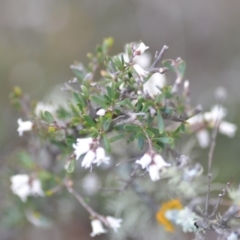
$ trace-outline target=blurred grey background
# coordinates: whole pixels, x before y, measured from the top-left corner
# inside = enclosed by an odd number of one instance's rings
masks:
[[[0,0],[0,79],[1,83],[0,94],[0,136],[1,156],[8,153],[19,140],[17,133],[17,119],[21,114],[13,109],[10,105],[8,95],[15,85],[19,86],[33,98],[40,100],[52,90],[53,86],[61,84],[73,76],[68,66],[75,60],[86,62],[86,54],[93,50],[94,46],[102,41],[104,37],[112,36],[115,40],[114,48],[111,53],[116,54],[123,50],[123,45],[128,42],[142,40],[149,46],[152,54],[166,44],[170,48],[165,57],[170,58],[182,57],[187,63],[186,78],[190,80],[191,92],[193,103],[201,103],[208,108],[215,102],[213,93],[217,86],[224,86],[230,95],[225,104],[229,109],[228,120],[239,124],[240,77],[240,0],[225,1],[219,0],[204,1],[181,0],[55,0]],[[216,155],[215,165],[220,169],[225,168],[222,178],[223,181],[229,181],[229,174],[237,179],[239,173],[240,163],[239,132],[235,139],[230,141],[225,137],[220,137]],[[20,239],[33,239],[26,236]]]

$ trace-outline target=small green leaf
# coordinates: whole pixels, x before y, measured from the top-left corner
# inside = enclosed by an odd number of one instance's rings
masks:
[[[160,134],[164,132],[164,122],[161,114],[159,110],[157,110],[157,120],[159,132]]]
[[[175,72],[174,64],[175,66],[174,60],[170,59],[169,59],[162,61],[163,68],[164,67],[170,70],[171,71]]]
[[[91,100],[95,102],[97,104],[103,108],[106,108],[107,106],[107,104],[105,98],[101,97],[103,96],[99,96],[93,95],[95,96],[91,96]]]
[[[167,144],[169,144],[173,143],[173,138],[167,137],[161,137],[163,138],[158,138],[154,139],[155,141]]]
[[[84,94],[85,97],[88,97],[89,95],[89,93],[87,87],[83,85],[81,85],[81,89],[83,94]]]
[[[180,129],[184,134],[185,130],[185,124],[183,122],[180,126]]]
[[[92,126],[94,126],[94,128],[96,124],[95,123],[91,117],[87,115],[84,115],[83,117],[87,124],[87,125]]]
[[[103,125],[103,129],[104,131],[108,131],[110,127],[111,123],[111,118],[108,118],[104,121]]]
[[[186,70],[186,62],[181,59],[178,59],[176,63],[177,65],[178,73],[181,75],[178,77],[183,78]]]
[[[54,120],[54,118],[50,112],[46,111],[44,112],[44,116],[45,120],[49,123],[52,123]]]
[[[111,146],[107,137],[104,133],[103,136],[103,141],[104,147],[107,152],[110,152],[111,150]]]
[[[74,171],[75,165],[75,160],[71,160],[68,164],[67,162],[67,171],[68,173],[72,173]]]
[[[69,137],[65,140],[65,141],[68,146],[71,147],[72,147],[73,143],[75,143],[75,140],[73,138]]]
[[[81,94],[78,94],[74,92],[73,94],[77,102],[80,102],[83,107],[86,107],[86,103],[85,100]]]

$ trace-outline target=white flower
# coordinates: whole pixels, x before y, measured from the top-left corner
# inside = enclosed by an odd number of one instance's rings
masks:
[[[143,86],[143,91],[148,94],[153,98],[156,94],[157,95],[161,93],[161,87],[162,89],[165,85],[166,81],[164,74],[156,73],[154,73]]]
[[[141,159],[136,161],[136,163],[141,165],[142,169],[146,169],[145,168],[148,170],[150,177],[152,181],[156,181],[160,179],[159,174],[159,170],[163,169],[162,168],[171,166],[171,164],[164,161],[164,160],[161,155],[157,154],[153,155],[155,156],[153,158],[149,153],[145,153]]]
[[[136,55],[138,56],[134,57],[133,62],[139,65],[143,68],[145,69],[150,67],[152,57],[151,53],[147,52],[145,52],[141,55]]]
[[[104,148],[100,147],[99,146],[96,150],[96,157],[93,163],[96,163],[98,167],[101,163],[105,163],[108,164],[108,163],[110,159],[110,158],[106,156]]]
[[[157,154],[153,157],[153,162],[148,168],[149,174],[152,181],[156,181],[160,179],[159,172],[162,168],[171,166],[171,164],[164,161],[164,160],[161,155]]]
[[[98,166],[102,163],[108,163],[110,158],[108,157],[106,157],[104,148],[100,147],[98,147],[95,151],[90,149],[84,157],[81,165],[85,168],[89,168],[93,165],[91,164],[96,164]]]
[[[23,132],[27,131],[31,131],[32,129],[33,123],[30,121],[22,121],[21,117],[20,119],[19,117],[18,121],[17,121],[19,126],[17,130],[19,132],[19,136],[22,136],[23,134]]]
[[[107,229],[104,229],[102,224],[100,220],[96,219],[95,219],[91,221],[92,231],[93,232],[89,235],[92,237],[97,236],[95,235],[100,235],[100,234],[108,232],[105,230]]]
[[[135,55],[140,55],[144,53],[147,49],[149,49],[148,45],[147,47],[142,41],[134,51]]]
[[[164,160],[161,155],[157,154],[156,154],[153,159],[154,163],[157,165],[158,169],[159,170],[165,167],[167,167],[171,166],[171,164],[164,161]]]
[[[216,121],[221,121],[227,114],[227,110],[221,106],[215,105],[217,106],[212,107],[211,111],[210,112],[206,112],[204,115],[204,117],[205,121],[206,121],[212,126],[214,126],[216,123]]]
[[[89,150],[86,155],[85,155],[81,164],[83,168],[90,168],[94,161],[96,156],[95,152],[93,150]]]
[[[220,133],[225,135],[231,138],[234,137],[237,130],[237,126],[234,124],[229,122],[223,121],[222,121],[219,126],[219,131]]]
[[[199,144],[201,148],[206,148],[208,147],[210,143],[210,138],[209,133],[206,129],[202,129],[198,131],[197,130],[196,136]]]
[[[99,116],[104,116],[106,114],[106,110],[104,109],[99,109],[96,114]]]
[[[185,80],[184,83],[184,90],[187,91],[188,91],[189,87],[189,85],[190,85],[188,80]]]
[[[195,115],[187,120],[187,124],[188,123],[192,126],[196,124],[202,124],[204,120],[203,116],[204,115],[200,113],[200,114]]]
[[[106,219],[109,224],[110,227],[113,228],[113,229],[116,233],[118,230],[119,227],[120,229],[121,225],[122,219],[117,219],[110,216],[107,216]]]
[[[141,77],[146,77],[148,74],[148,72],[143,69],[140,65],[136,64],[134,64],[133,67],[137,74]]]
[[[152,160],[151,156],[147,153],[145,153],[141,159],[136,161],[136,163],[141,165],[142,169],[146,169],[144,168],[148,167]]]
[[[78,138],[76,144],[73,144],[73,148],[75,149],[74,152],[75,156],[76,154],[76,160],[78,160],[81,155],[84,154],[90,150],[91,145],[93,142],[93,138]]]
[[[14,194],[19,196],[23,202],[26,202],[28,196],[44,196],[44,193],[41,187],[41,183],[40,180],[36,179],[30,179],[30,177],[28,175],[20,174],[11,177],[11,189]]]
[[[159,170],[156,164],[152,164],[148,167],[149,175],[152,181],[156,181],[160,179],[159,172]]]

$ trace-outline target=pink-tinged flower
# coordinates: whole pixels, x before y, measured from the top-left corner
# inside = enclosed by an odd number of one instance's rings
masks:
[[[32,129],[33,123],[30,121],[22,121],[21,117],[20,119],[19,117],[18,121],[17,121],[19,126],[17,130],[19,134],[19,136],[22,136],[23,134],[23,132],[27,131],[31,131]]]
[[[11,189],[14,194],[20,197],[23,202],[26,202],[28,196],[43,196],[45,195],[41,187],[41,183],[39,179],[29,179],[31,178],[27,175],[23,174],[18,174],[20,175],[15,175],[11,177]]]
[[[134,51],[135,56],[136,55],[140,55],[144,53],[147,49],[149,49],[148,45],[147,47],[142,41]]]
[[[93,138],[78,138],[76,144],[73,144],[73,146],[74,150],[75,148],[74,153],[76,156],[76,160],[78,160],[80,156],[86,153],[90,150],[91,146],[91,145],[93,142]]]
[[[96,115],[100,116],[104,116],[106,114],[106,110],[104,109],[99,109],[96,114]]]
[[[142,169],[144,169],[148,167],[152,160],[152,158],[149,153],[145,153],[141,159],[136,161],[136,163],[141,165]]]
[[[133,67],[136,73],[141,77],[146,77],[149,73],[149,72],[144,70],[140,65],[136,64],[134,64]]]
[[[106,228],[105,230],[104,228],[101,221],[97,219],[95,219],[91,221],[92,231],[93,232],[89,235],[92,237],[95,237],[96,236],[107,232]]]
[[[119,227],[120,229],[121,225],[122,219],[117,219],[113,217],[109,216],[107,216],[106,219],[109,224],[110,227],[113,228],[113,229],[116,233],[118,230]]]

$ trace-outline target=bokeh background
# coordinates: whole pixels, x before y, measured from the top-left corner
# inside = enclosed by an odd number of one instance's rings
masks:
[[[41,100],[45,97],[56,87],[60,90],[61,84],[73,76],[69,66],[75,59],[86,63],[86,54],[93,50],[94,46],[102,41],[106,37],[111,36],[116,40],[111,53],[116,54],[123,50],[123,45],[128,42],[142,40],[149,46],[152,54],[166,44],[170,48],[166,55],[167,58],[182,57],[187,63],[186,78],[190,80],[191,88],[191,95],[193,103],[200,103],[208,110],[215,101],[213,92],[219,86],[225,87],[228,93],[228,97],[225,103],[229,112],[227,120],[240,124],[240,119],[240,26],[240,0],[227,1],[221,0],[201,1],[179,0],[42,0],[0,0],[0,79],[1,83],[0,94],[0,148],[1,166],[6,165],[5,157],[20,141],[17,135],[17,119],[21,113],[15,111],[10,105],[8,95],[15,85],[19,86],[33,98]],[[238,133],[232,141],[225,137],[219,137],[214,161],[214,165],[218,171],[218,179],[227,182],[231,176],[237,184],[240,177],[240,143],[240,134]],[[41,231],[41,234],[37,234],[40,230],[27,227],[19,239],[64,239],[58,230]],[[80,239],[88,239],[89,227],[80,226],[72,222],[65,226],[65,233],[69,240]],[[206,152],[202,152],[199,159],[204,165]],[[0,236],[1,239],[11,239],[6,236]]]

